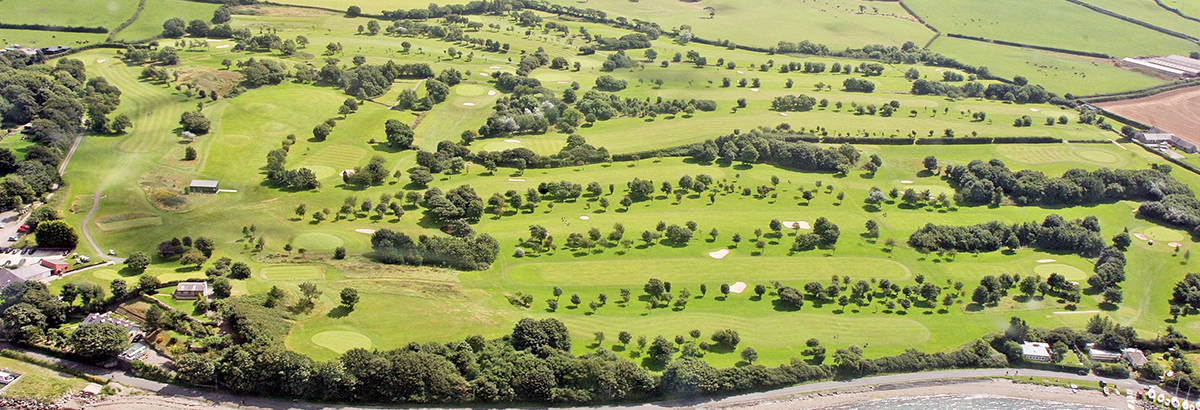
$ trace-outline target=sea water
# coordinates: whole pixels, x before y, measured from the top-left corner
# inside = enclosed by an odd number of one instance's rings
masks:
[[[938,395],[925,397],[906,397],[866,401],[822,408],[822,410],[1115,410],[1111,408],[1078,404],[984,395]]]

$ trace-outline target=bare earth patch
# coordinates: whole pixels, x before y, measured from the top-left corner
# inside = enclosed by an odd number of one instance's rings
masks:
[[[208,67],[198,66],[186,66],[176,70],[179,76],[179,83],[186,84],[194,84],[201,89],[209,91],[216,91],[220,95],[224,95],[229,92],[232,88],[243,80],[243,76],[239,73],[235,71],[220,70]]]
[[[1182,139],[1195,143],[1200,143],[1200,87],[1190,87],[1144,98],[1110,102],[1098,104],[1103,108],[1119,115],[1174,133]]]

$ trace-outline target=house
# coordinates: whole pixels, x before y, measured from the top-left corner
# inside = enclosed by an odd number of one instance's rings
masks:
[[[1122,356],[1130,366],[1136,369],[1140,368],[1149,362],[1141,349],[1132,348],[1127,348],[1122,350]]]
[[[109,311],[102,314],[92,313],[85,317],[81,324],[102,323],[109,323],[126,329],[130,334],[131,339],[136,338],[143,333],[141,327],[132,321],[125,319],[111,316]]]
[[[1052,360],[1050,352],[1050,346],[1048,343],[1034,342],[1026,342],[1021,345],[1024,359],[1028,361],[1035,362],[1049,362]]]
[[[206,282],[181,282],[176,287],[176,289],[172,296],[177,300],[192,300],[204,297],[208,290]]]
[[[34,264],[12,268],[0,268],[0,288],[5,287],[12,283],[34,280],[42,280],[50,277],[52,270],[40,264]]]
[[[1094,361],[1115,363],[1120,360],[1122,356],[1118,353],[1100,349],[1096,349],[1093,344],[1089,344],[1088,347],[1089,357]]]
[[[189,192],[194,193],[217,193],[218,191],[219,181],[211,180],[192,180],[189,186]]]
[[[69,268],[69,264],[65,262],[59,261],[53,261],[42,259],[38,262],[42,266],[51,269],[51,275],[61,275],[66,272]]]

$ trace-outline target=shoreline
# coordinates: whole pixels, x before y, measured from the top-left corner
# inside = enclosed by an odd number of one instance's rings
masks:
[[[1075,392],[1068,388],[1026,383],[1018,383],[1002,378],[984,379],[948,379],[906,383],[886,384],[831,390],[758,400],[753,402],[725,405],[701,406],[710,409],[792,410],[801,409],[817,409],[857,403],[864,404],[876,401],[900,398],[953,395],[966,396],[995,396],[1106,407],[1116,409],[1130,408],[1130,399],[1126,396],[1111,394],[1106,396],[1100,391],[1079,389]]]

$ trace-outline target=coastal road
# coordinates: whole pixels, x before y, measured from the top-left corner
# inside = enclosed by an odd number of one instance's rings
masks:
[[[1017,371],[1018,376],[1052,379],[1059,378],[1080,380],[1103,381],[1131,390],[1138,390],[1149,386],[1130,379],[1110,379],[1093,375],[1083,376],[1072,373],[1025,369],[962,369],[877,376],[839,381],[829,381],[799,385],[761,392],[729,396],[667,401],[639,404],[563,408],[585,410],[657,410],[728,407],[816,392],[878,385],[967,378],[1003,377]],[[98,368],[50,356],[8,344],[0,344],[0,347],[16,350],[36,358],[59,364],[102,378],[110,379],[126,385],[161,395],[209,401],[244,408],[272,409],[341,410],[376,409],[380,407],[327,404],[316,404],[240,396],[212,391],[182,387],[134,377],[124,372]],[[546,407],[527,407],[531,409],[543,409]],[[449,409],[452,407],[438,407],[439,410]],[[469,407],[455,407],[461,409],[472,409]],[[495,406],[477,409],[491,409]],[[417,410],[409,406],[408,410]]]

